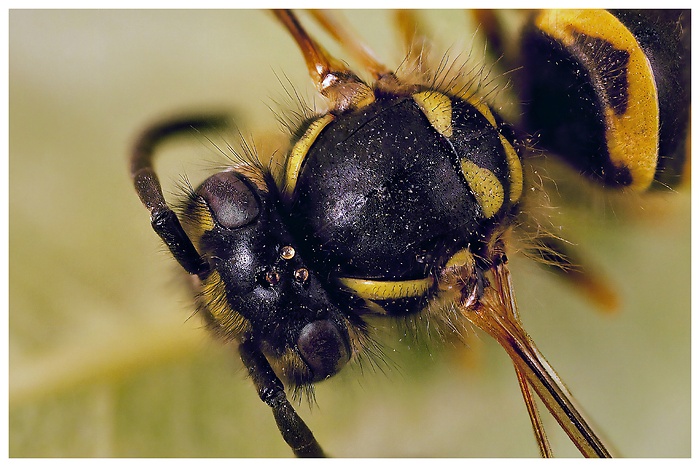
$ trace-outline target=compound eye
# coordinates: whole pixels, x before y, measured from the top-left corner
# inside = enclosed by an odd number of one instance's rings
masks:
[[[204,199],[217,223],[222,227],[232,229],[239,228],[249,224],[257,219],[260,213],[260,202],[258,197],[236,172],[222,172],[209,177],[197,190],[197,194]]]
[[[350,359],[350,350],[347,340],[335,324],[328,320],[320,320],[308,324],[302,329],[297,341],[298,348],[302,357],[312,370],[315,382],[337,373]]]

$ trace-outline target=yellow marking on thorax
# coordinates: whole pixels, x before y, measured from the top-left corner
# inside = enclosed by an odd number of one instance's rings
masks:
[[[476,262],[473,254],[468,247],[458,251],[449,258],[441,272],[440,281],[438,285],[439,291],[437,301],[444,303],[448,303],[461,302],[466,280],[473,275]]]
[[[333,114],[326,114],[311,123],[302,136],[294,145],[291,150],[286,162],[283,191],[285,195],[290,196],[294,191],[303,162],[309,150],[321,132],[328,124],[334,120]]]
[[[370,105],[376,101],[376,97],[373,90],[369,86],[365,86],[362,90],[358,90],[352,101],[352,105],[354,109],[360,109],[366,107]]]
[[[652,183],[656,169],[659,139],[659,105],[653,70],[645,54],[632,34],[620,21],[607,11],[599,10],[545,10],[536,17],[536,25],[544,32],[567,46],[571,46],[576,40],[575,33],[581,33],[607,42],[617,49],[628,51],[629,61],[627,70],[629,99],[627,109],[623,115],[616,115],[612,108],[605,108],[606,139],[611,161],[616,167],[627,167],[632,177],[631,189],[644,190]]]
[[[460,250],[451,257],[450,258],[445,265],[445,269],[450,269],[464,266],[473,265],[474,261],[473,255],[469,249],[465,248]]]
[[[462,159],[461,164],[462,172],[469,186],[484,214],[488,218],[494,216],[499,210],[503,204],[504,200],[504,188],[494,173],[487,169],[478,166],[470,160]]]
[[[489,106],[481,100],[471,96],[466,99],[468,103],[475,107],[478,112],[481,113],[494,128],[497,128],[497,123],[494,115]]]
[[[515,203],[521,198],[523,187],[523,171],[521,163],[516,151],[507,139],[503,136],[499,134],[500,140],[505,152],[510,178],[509,202]]]
[[[435,130],[445,137],[451,137],[453,132],[452,127],[452,104],[451,100],[447,95],[434,91],[422,91],[424,92],[414,93],[412,97]]]
[[[405,298],[418,297],[425,295],[433,285],[434,281],[431,275],[425,278],[412,280],[382,280],[351,278],[339,278],[341,284],[352,291],[361,298],[368,300],[393,300]]]

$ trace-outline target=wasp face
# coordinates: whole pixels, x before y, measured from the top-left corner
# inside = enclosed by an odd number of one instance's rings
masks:
[[[277,212],[274,194],[241,173],[226,171],[210,177],[194,192],[185,211],[185,228],[199,237],[198,248],[210,266],[210,274],[201,280],[204,289],[212,292],[210,298],[200,298],[200,305],[211,326],[227,338],[256,341],[289,382],[299,385],[308,384],[333,375],[346,364],[351,355],[348,332],[340,309],[333,304],[328,293],[297,252],[297,248]]]

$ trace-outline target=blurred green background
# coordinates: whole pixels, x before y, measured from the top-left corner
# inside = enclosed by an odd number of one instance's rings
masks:
[[[10,369],[9,445],[11,457],[119,456],[268,457],[289,455],[267,407],[260,402],[233,349],[208,338],[176,278],[177,268],[149,227],[148,215],[133,191],[127,171],[128,149],[137,131],[154,118],[185,110],[227,109],[235,115],[245,134],[264,146],[280,133],[274,115],[289,83],[311,102],[314,94],[298,50],[268,13],[256,11],[68,11],[10,10]],[[684,457],[690,455],[690,197],[689,189],[622,202],[598,196],[553,209],[556,219],[617,284],[623,305],[617,315],[603,315],[536,265],[513,258],[514,281],[525,326],[591,418],[621,455],[632,457]],[[317,387],[315,407],[302,403],[298,409],[327,451],[336,456],[436,456],[519,457],[538,456],[511,365],[504,352],[485,335],[475,334],[468,347],[412,344],[399,325],[380,329],[389,363],[380,371],[349,369]],[[386,62],[395,67],[403,57],[385,11],[352,11],[346,15]],[[209,144],[194,140],[180,155],[163,161],[161,178],[169,194],[185,172],[195,184],[217,158]],[[473,36],[465,14],[449,12],[427,14],[430,26],[448,45]],[[549,418],[549,434],[556,454],[575,457],[578,453]],[[572,188],[560,181],[561,192]]]

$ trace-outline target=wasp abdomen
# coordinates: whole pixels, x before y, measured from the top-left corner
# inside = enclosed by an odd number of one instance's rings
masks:
[[[677,11],[648,13],[631,11],[547,10],[534,15],[531,23],[525,30],[522,43],[522,86],[525,105],[525,124],[543,146],[557,153],[587,175],[609,186],[645,190],[656,180],[671,185],[679,181],[687,151],[686,140],[689,116],[690,76],[689,20]]]

